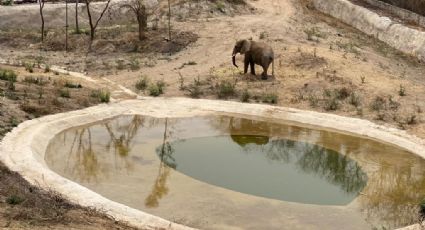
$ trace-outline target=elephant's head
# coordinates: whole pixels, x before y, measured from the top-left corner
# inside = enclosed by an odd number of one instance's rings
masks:
[[[234,66],[239,67],[236,64],[236,55],[237,53],[244,54],[248,51],[249,51],[251,47],[251,42],[249,40],[243,39],[245,40],[241,40],[237,41],[234,47],[232,55],[232,61]]]

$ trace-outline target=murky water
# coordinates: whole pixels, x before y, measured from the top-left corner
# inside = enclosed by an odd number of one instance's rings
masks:
[[[393,228],[415,223],[417,216],[417,204],[425,195],[425,161],[414,155],[399,149],[373,141],[325,131],[234,117],[219,116],[173,119],[160,119],[138,116],[123,116],[115,119],[68,130],[56,136],[49,146],[46,156],[46,161],[52,170],[97,192],[110,199],[173,221],[204,229],[351,229]]]

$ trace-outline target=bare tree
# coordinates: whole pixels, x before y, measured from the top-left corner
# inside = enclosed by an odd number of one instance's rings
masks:
[[[44,0],[38,0],[39,5],[39,9],[41,20],[41,40],[43,43],[44,39],[44,33],[45,35],[44,31],[45,23],[44,19],[43,10],[45,4]]]
[[[104,14],[108,8],[111,1],[112,0],[108,0],[106,4],[101,13],[95,22],[93,22],[93,18],[90,9],[90,5],[92,0],[85,0],[87,11],[89,21],[90,29],[90,37],[91,41],[93,41],[95,37],[95,32],[99,22],[102,18]]]
[[[168,36],[169,34],[168,40],[171,41],[171,7],[170,0],[168,0]]]
[[[81,33],[80,32],[79,26],[78,13],[78,8],[79,0],[76,0],[75,5],[75,27],[76,27],[75,29],[77,34]]]
[[[139,40],[141,41],[145,39],[145,33],[147,26],[148,12],[144,0],[131,0],[128,4],[124,4],[120,7],[127,8],[129,8],[135,15],[138,23],[139,31]]]

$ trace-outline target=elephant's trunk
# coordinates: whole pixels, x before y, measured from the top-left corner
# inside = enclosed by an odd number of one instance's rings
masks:
[[[232,62],[234,66],[238,68],[238,66],[236,64],[236,52],[234,48],[232,55]]]

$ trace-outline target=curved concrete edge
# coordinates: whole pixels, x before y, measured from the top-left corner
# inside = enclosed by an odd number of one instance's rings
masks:
[[[347,0],[313,0],[313,3],[316,9],[322,12],[338,19],[369,35],[370,35],[403,52],[417,57],[420,61],[425,61],[425,32],[410,28],[396,22],[387,17],[382,17],[375,13],[367,9],[352,3]]]
[[[85,109],[71,112],[52,115],[24,122],[7,134],[0,144],[0,160],[6,164],[12,171],[16,171],[32,184],[51,191],[57,192],[72,202],[88,207],[93,207],[113,217],[117,220],[125,222],[133,226],[148,229],[192,229],[140,211],[110,200],[74,182],[62,177],[49,169],[44,160],[46,149],[51,139],[60,132],[69,128],[116,117],[116,116],[137,114],[158,117],[181,117],[198,116],[212,114],[225,114],[245,117],[249,116],[276,122],[290,122],[299,125],[340,132],[384,142],[407,150],[425,159],[425,144],[424,140],[408,134],[404,131],[375,124],[369,121],[335,115],[275,106],[252,104],[245,104],[236,102],[181,98],[146,98],[142,100],[130,100],[107,104],[103,104]],[[406,229],[412,229],[413,225]]]

